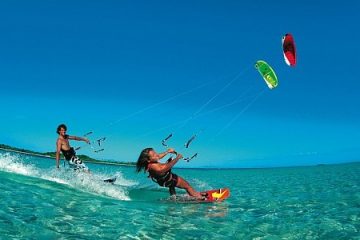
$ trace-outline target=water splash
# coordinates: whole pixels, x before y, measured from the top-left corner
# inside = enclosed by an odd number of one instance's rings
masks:
[[[66,185],[79,190],[99,195],[107,196],[121,200],[130,200],[127,190],[124,186],[132,186],[137,184],[136,182],[126,179],[121,172],[117,172],[115,176],[117,177],[116,184],[105,183],[103,180],[109,177],[102,173],[82,173],[76,172],[71,169],[62,168],[58,169],[51,168],[45,169],[40,169],[34,164],[24,162],[24,156],[10,153],[0,153],[0,171],[3,171],[23,175],[30,176],[57,183]]]

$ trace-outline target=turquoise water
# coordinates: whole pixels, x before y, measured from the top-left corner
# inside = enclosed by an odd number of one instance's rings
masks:
[[[157,186],[143,174],[135,174],[134,168],[88,164],[93,173],[76,175],[72,172],[63,168],[59,171],[54,168],[54,160],[2,152],[0,154],[0,239],[360,239],[360,163],[310,167],[236,170],[211,170],[177,169],[173,171],[184,177],[199,190],[204,190],[222,187],[230,187],[232,195],[226,202],[211,204],[180,204],[159,201],[168,196],[167,190]],[[102,179],[115,175],[119,178],[115,185],[103,183]],[[185,193],[178,190],[179,195]]]

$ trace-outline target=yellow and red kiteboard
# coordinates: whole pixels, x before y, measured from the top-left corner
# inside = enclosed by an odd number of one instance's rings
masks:
[[[229,197],[230,195],[230,190],[227,188],[219,188],[221,189],[217,189],[205,191],[201,192],[202,196],[203,196],[201,199],[192,197],[187,195],[178,195],[174,198],[170,197],[164,201],[168,201],[178,203],[214,203],[223,201]]]
[[[197,200],[200,202],[220,202],[226,199],[230,196],[230,189],[226,188],[222,188],[218,189],[211,190],[205,191],[200,193],[205,196],[205,199],[203,200]]]

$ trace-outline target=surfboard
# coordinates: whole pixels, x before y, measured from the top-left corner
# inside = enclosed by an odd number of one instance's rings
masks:
[[[222,188],[218,189],[215,189],[201,192],[201,194],[205,197],[202,199],[200,199],[189,196],[180,195],[175,197],[171,197],[166,200],[168,201],[178,203],[211,203],[224,201],[226,199],[230,196],[230,189],[226,188]]]
[[[102,180],[107,183],[112,183],[113,184],[116,180],[118,178],[114,177],[112,178]]]

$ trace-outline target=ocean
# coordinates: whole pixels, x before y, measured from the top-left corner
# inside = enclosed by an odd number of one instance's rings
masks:
[[[201,204],[183,204],[164,200],[169,196],[166,188],[161,188],[151,181],[146,174],[136,174],[134,167],[88,164],[92,174],[78,174],[62,165],[60,170],[55,169],[55,160],[0,151],[0,239],[224,239],[360,239],[360,163],[303,167],[256,169],[174,169],[173,171],[186,179],[199,191],[225,187],[231,188],[231,196],[225,202]],[[118,176],[115,184],[105,183],[101,180],[113,176]],[[178,190],[178,194],[185,194],[183,190]]]

